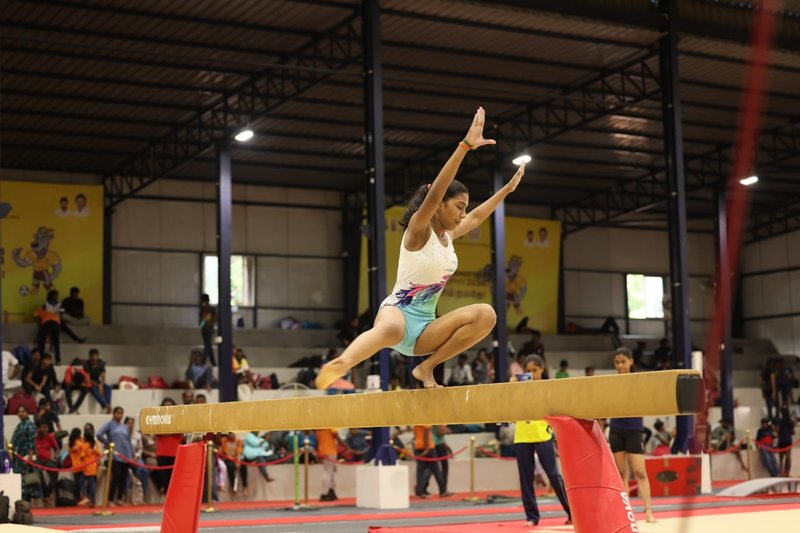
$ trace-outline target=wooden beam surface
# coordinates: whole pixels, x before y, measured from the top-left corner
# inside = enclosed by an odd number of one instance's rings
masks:
[[[569,416],[582,419],[693,414],[702,410],[704,398],[703,380],[698,372],[689,369],[628,374],[619,374],[525,382],[490,384],[454,387],[277,399],[224,403],[144,408],[140,414],[140,428],[147,434],[193,433],[266,430],[300,430],[325,428],[487,423],[540,419],[546,416]]]

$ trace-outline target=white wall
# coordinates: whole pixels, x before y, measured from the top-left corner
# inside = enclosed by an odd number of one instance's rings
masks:
[[[587,327],[599,327],[607,316],[614,316],[624,333],[625,327],[625,273],[636,273],[669,276],[669,258],[668,237],[666,231],[650,231],[614,228],[595,227],[569,234],[564,242],[564,265],[565,309],[566,319]],[[713,235],[709,233],[690,233],[688,237],[688,261],[691,331],[695,342],[702,341],[707,323],[713,308],[713,293],[703,289],[704,281],[713,278],[715,268]],[[662,336],[665,332],[663,320],[630,320],[630,335]]]
[[[194,326],[197,320],[196,306],[201,292],[201,258],[203,253],[214,253],[216,246],[216,215],[213,203],[134,198],[125,201],[115,211],[112,221],[112,319],[115,324],[156,326]],[[342,297],[342,262],[341,213],[337,210],[322,210],[235,204],[233,210],[233,254],[255,255],[256,309],[241,310],[247,326],[272,327],[279,318],[290,315],[297,319],[315,321],[329,328],[341,317]],[[234,200],[338,207],[342,203],[339,192],[234,185]],[[164,180],[155,183],[141,193],[146,196],[214,199],[214,184]]]
[[[781,354],[800,354],[800,231],[794,232],[746,245],[743,250],[742,259],[742,294],[745,335],[751,338],[763,338],[771,340]]]

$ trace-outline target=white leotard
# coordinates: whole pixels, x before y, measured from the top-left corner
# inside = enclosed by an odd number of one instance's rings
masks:
[[[451,235],[446,233],[447,245],[443,246],[435,233],[432,230],[429,239],[421,249],[416,251],[409,251],[404,244],[406,233],[404,233],[399,256],[397,280],[391,293],[384,301],[381,306],[392,305],[402,309],[412,306],[420,311],[434,314],[437,302],[447,282],[457,270],[458,260],[453,244]]]

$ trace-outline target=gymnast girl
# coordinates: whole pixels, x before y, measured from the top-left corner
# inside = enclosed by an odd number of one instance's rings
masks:
[[[643,444],[644,428],[643,420],[640,416],[633,418],[614,418],[610,419],[609,444],[624,485],[627,487],[628,481],[628,464],[629,464],[638,483],[638,491],[643,501],[648,524],[655,521],[652,510],[649,481],[645,467],[645,460]],[[613,360],[614,367],[619,374],[626,374],[635,370],[632,352],[627,348],[622,347],[615,350]]]
[[[458,263],[453,241],[478,227],[518,185],[524,173],[524,165],[520,166],[509,182],[489,199],[467,214],[469,195],[466,186],[453,178],[467,153],[496,142],[483,137],[485,114],[483,108],[479,108],[465,137],[458,145],[433,182],[419,187],[414,193],[400,222],[405,229],[401,245],[396,283],[391,293],[381,304],[372,328],[358,336],[339,357],[324,365],[317,376],[316,387],[323,390],[352,368],[382,349],[390,347],[407,356],[427,356],[411,373],[427,388],[441,387],[432,376],[435,367],[471,347],[484,338],[493,329],[496,319],[495,311],[489,303],[473,304],[451,311],[437,318],[435,314],[437,302],[447,282],[455,273]]]

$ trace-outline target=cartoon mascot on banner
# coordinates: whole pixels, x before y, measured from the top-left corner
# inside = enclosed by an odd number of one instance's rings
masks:
[[[15,263],[21,268],[32,267],[32,275],[31,294],[36,294],[42,284],[46,290],[54,289],[53,282],[59,275],[61,271],[61,259],[59,255],[50,249],[51,242],[54,238],[54,229],[39,226],[29,250],[22,254],[22,248],[17,248],[12,251],[12,257]]]
[[[522,312],[521,304],[527,292],[527,281],[520,272],[523,262],[522,257],[517,255],[513,255],[509,258],[506,270],[506,284],[507,306],[511,306],[518,314]]]

